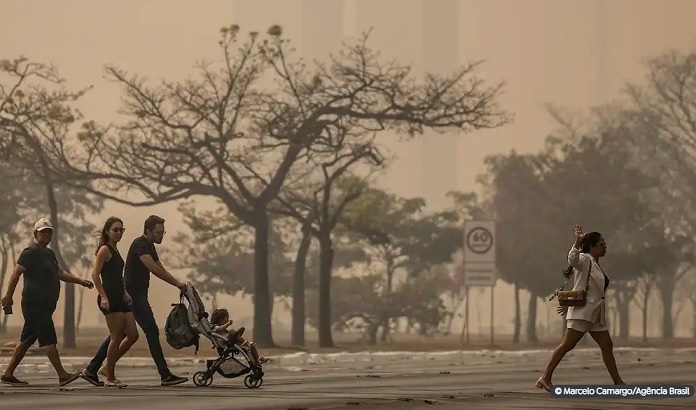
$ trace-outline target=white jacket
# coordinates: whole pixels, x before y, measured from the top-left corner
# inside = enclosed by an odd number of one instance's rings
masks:
[[[587,303],[583,306],[573,306],[569,307],[566,319],[579,319],[594,322],[593,314],[600,309],[605,301],[605,279],[603,271],[591,256],[572,246],[568,256],[568,262],[574,269],[572,279],[573,285],[572,289],[565,289],[575,291],[584,290],[587,282],[587,276],[591,266],[591,275],[587,292]],[[606,309],[602,309],[601,314],[605,315]]]

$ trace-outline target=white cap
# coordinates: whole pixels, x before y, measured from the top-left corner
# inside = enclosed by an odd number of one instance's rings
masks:
[[[34,231],[41,231],[46,229],[50,229],[53,230],[53,228],[49,220],[45,218],[41,218],[35,223],[34,227]]]

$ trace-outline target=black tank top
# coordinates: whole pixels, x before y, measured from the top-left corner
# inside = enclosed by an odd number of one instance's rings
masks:
[[[101,280],[105,289],[114,290],[120,290],[124,288],[123,275],[124,261],[116,249],[113,248],[107,244],[107,246],[111,254],[111,258],[103,264],[101,271]]]

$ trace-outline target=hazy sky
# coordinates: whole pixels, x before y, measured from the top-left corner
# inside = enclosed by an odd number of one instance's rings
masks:
[[[515,114],[515,122],[500,129],[456,137],[455,143],[440,142],[439,152],[452,153],[445,161],[455,171],[436,186],[438,192],[453,188],[471,191],[485,155],[516,149],[525,152],[538,150],[552,126],[543,107],[550,102],[579,110],[617,97],[626,80],[640,80],[644,73],[641,61],[670,47],[685,51],[696,47],[696,29],[692,24],[696,11],[696,0],[616,0],[603,2],[588,0],[441,0],[208,0],[204,2],[177,0],[136,0],[114,2],[79,0],[0,0],[0,58],[13,58],[22,54],[32,60],[55,63],[71,87],[95,86],[79,105],[86,116],[102,122],[112,121],[119,104],[119,89],[103,79],[103,65],[110,63],[151,78],[181,79],[189,75],[196,60],[218,57],[219,30],[223,25],[240,24],[242,31],[265,31],[271,24],[280,24],[303,56],[323,58],[341,42],[373,26],[372,43],[385,57],[413,63],[415,68],[448,71],[454,63],[485,59],[481,74],[491,81],[507,81],[507,87],[500,103]],[[406,144],[388,143],[400,158],[381,182],[382,186],[402,195],[432,195],[429,178],[423,168],[425,151],[421,140]],[[173,221],[167,228],[170,238],[177,229],[177,216],[174,204],[148,209],[128,210],[124,207],[111,205],[94,222],[109,214],[133,216],[126,221],[128,229],[122,248],[139,233],[143,218],[154,211]],[[88,323],[97,319],[96,308],[85,314]],[[510,323],[500,309],[499,323]],[[433,41],[452,32],[450,41]],[[442,197],[430,197],[431,202],[442,204]],[[96,303],[90,295],[88,307]],[[166,292],[164,284],[156,292]]]

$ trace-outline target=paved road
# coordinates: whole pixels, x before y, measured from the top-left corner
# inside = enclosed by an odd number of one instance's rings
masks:
[[[614,409],[665,409],[696,408],[696,398],[668,399],[587,398],[583,399],[554,398],[548,393],[534,388],[533,384],[545,365],[548,352],[517,357],[493,357],[484,355],[463,363],[447,363],[439,360],[384,363],[330,363],[291,368],[267,367],[263,386],[255,391],[245,388],[241,379],[224,379],[218,376],[210,387],[195,387],[191,383],[169,388],[159,387],[155,370],[122,368],[118,376],[130,386],[121,390],[95,388],[80,379],[66,388],[57,388],[55,378],[51,373],[22,376],[32,383],[29,387],[17,388],[0,385],[0,408],[19,409],[87,409],[96,406],[101,410],[146,408],[151,409],[344,409],[419,409],[423,408],[452,409],[470,408],[481,409],[536,409],[541,408]],[[694,353],[678,354],[661,351],[638,355],[622,351],[618,358],[620,369],[626,382],[630,384],[696,384],[696,363],[691,361]],[[562,363],[554,378],[556,384],[608,384],[610,380],[597,353],[574,353]],[[180,373],[194,374],[197,367],[177,368]]]

